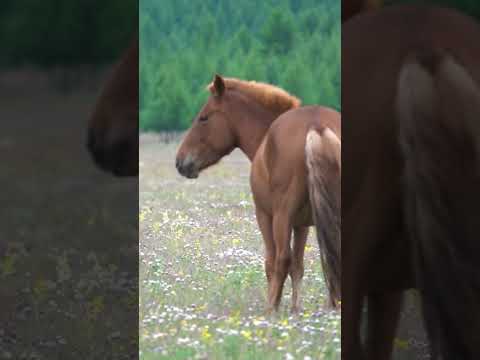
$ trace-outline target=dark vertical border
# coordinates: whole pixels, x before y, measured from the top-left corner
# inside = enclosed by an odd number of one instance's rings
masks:
[[[479,357],[480,316],[478,310],[480,300],[479,233],[478,157],[480,105],[480,42],[471,40],[480,38],[480,3],[461,0],[430,0],[420,1],[398,0],[342,1],[342,156],[343,164],[342,201],[342,352],[344,360],[363,359],[474,359]]]
[[[0,7],[0,39],[2,46],[0,59],[0,185],[0,359],[130,359],[138,357],[138,66],[138,52],[127,61],[121,59],[138,36],[138,0],[114,1],[21,1],[3,1]],[[113,167],[99,166],[98,159],[87,146],[89,129],[99,127],[96,146],[104,146],[102,155],[117,164]],[[133,164],[137,171],[123,170]]]

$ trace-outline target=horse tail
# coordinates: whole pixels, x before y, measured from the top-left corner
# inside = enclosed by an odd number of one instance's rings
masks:
[[[308,188],[314,222],[319,246],[324,277],[329,293],[329,299],[332,307],[336,308],[341,296],[341,235],[340,231],[341,223],[341,142],[335,133],[327,127],[320,130],[311,128],[307,133],[305,149],[308,178]]]
[[[396,100],[401,150],[404,161],[405,220],[413,250],[417,286],[421,293],[425,326],[431,343],[433,358],[454,359],[480,359],[480,313],[478,309],[480,302],[480,213],[478,209],[480,201],[479,181],[480,119],[480,89],[465,67],[456,62],[452,56],[442,50],[433,49],[416,53],[407,58],[400,71]]]

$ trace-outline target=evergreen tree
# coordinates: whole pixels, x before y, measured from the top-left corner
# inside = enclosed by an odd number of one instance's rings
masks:
[[[142,130],[171,130],[185,129],[208,97],[205,87],[216,72],[229,77],[268,82],[281,87],[301,98],[304,104],[321,104],[340,108],[340,6],[338,0],[241,0],[206,0],[199,2],[184,0],[169,1],[141,0],[140,5],[141,68],[140,73],[141,90],[140,95],[140,125]]]

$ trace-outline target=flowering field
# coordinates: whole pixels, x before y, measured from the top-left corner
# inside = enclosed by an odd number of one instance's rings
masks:
[[[140,316],[140,359],[334,359],[340,359],[340,312],[329,310],[326,305],[326,292],[321,271],[318,249],[311,231],[306,251],[303,297],[303,310],[297,317],[289,314],[291,291],[289,279],[284,292],[281,313],[274,317],[265,317],[266,280],[263,269],[263,242],[255,220],[253,204],[248,182],[249,164],[241,153],[235,152],[219,164],[203,173],[195,180],[182,179],[175,171],[174,160],[177,144],[163,144],[154,137],[150,136],[141,139],[140,158]]]
[[[0,359],[54,360],[59,359],[132,359],[137,353],[137,328],[131,326],[137,319],[137,245],[138,223],[136,179],[118,179],[97,169],[86,150],[84,137],[88,115],[95,100],[96,93],[77,91],[65,96],[47,88],[39,92],[37,80],[26,76],[26,83],[31,84],[32,92],[16,92],[8,88],[0,89],[2,96],[2,124],[0,134],[0,159],[4,165],[0,178],[1,198],[0,217]]]

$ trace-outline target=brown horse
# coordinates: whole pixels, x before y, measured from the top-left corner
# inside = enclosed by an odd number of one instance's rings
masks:
[[[138,176],[138,158],[139,132],[138,115],[139,111],[138,68],[139,45],[136,39],[113,70],[98,99],[89,122],[87,146],[98,166],[105,170],[110,172],[117,176]]]
[[[342,358],[346,360],[361,359],[380,360],[390,359],[401,303],[402,290],[415,287],[420,290],[426,327],[435,359],[480,359],[480,316],[477,308],[480,303],[480,244],[478,237],[480,194],[479,190],[480,68],[480,42],[470,39],[480,39],[480,27],[470,18],[452,10],[413,5],[387,7],[380,11],[361,14],[346,21],[342,27],[342,108],[346,121],[343,130],[347,145],[342,149],[346,175],[342,187],[343,288],[342,319]],[[368,327],[365,350],[360,341],[361,310],[365,299],[368,305]]]
[[[331,302],[335,305],[340,296],[340,213],[339,209],[340,175],[340,115],[336,111],[322,107],[299,107],[300,101],[279,88],[266,84],[235,79],[224,79],[217,75],[209,88],[211,95],[193,122],[178,151],[176,165],[179,173],[189,178],[196,178],[200,171],[214,164],[238,146],[252,162],[251,175],[251,186],[256,208],[256,216],[265,244],[265,268],[268,285],[268,311],[278,310],[283,288],[288,272],[291,276],[293,293],[292,300],[292,312],[298,311],[300,304],[299,292],[304,270],[303,259],[308,230],[315,219],[323,266]],[[294,235],[293,252],[290,245],[292,230]],[[309,167],[314,169],[313,173],[307,171],[306,153]],[[309,136],[310,142],[306,142],[308,131],[313,131]],[[310,202],[309,185],[314,201]],[[312,219],[312,207],[315,215]]]

